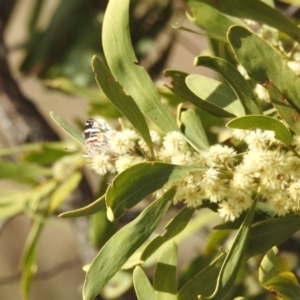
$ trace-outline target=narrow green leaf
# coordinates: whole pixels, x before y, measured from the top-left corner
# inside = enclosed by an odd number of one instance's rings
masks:
[[[232,120],[227,123],[227,127],[232,128],[236,128],[241,129],[250,130],[258,128],[264,130],[270,130],[274,131],[275,135],[275,138],[283,142],[284,144],[288,145],[292,142],[292,137],[290,132],[286,126],[281,122],[271,117],[259,115],[253,115],[249,116],[246,116],[238,118]]]
[[[200,0],[200,1],[209,5],[226,14],[240,18],[253,20],[270,26],[276,28],[290,36],[291,38],[296,39],[299,43],[300,39],[300,29],[280,12],[274,9],[268,5],[259,0],[219,0],[215,1],[207,0]]]
[[[65,142],[59,141],[61,142],[35,143],[25,144],[7,148],[0,149],[0,156],[10,155],[16,153],[20,153],[24,152],[22,159],[27,162],[35,163],[40,164],[48,164],[56,161],[63,156],[71,153],[64,149],[70,149],[72,146],[74,149],[74,144],[69,142]]]
[[[0,150],[0,156],[4,156],[9,155],[16,153],[28,151],[38,151],[42,148],[42,144],[40,143],[32,143],[28,144],[24,144],[7,148],[1,149]]]
[[[300,109],[300,79],[289,67],[277,51],[276,51],[269,45],[255,34],[242,27],[234,26],[229,29],[228,38],[237,60],[244,66],[251,78],[262,84],[266,82],[270,82],[275,85],[287,100],[299,111]]]
[[[240,101],[237,97],[233,90],[227,85],[215,80],[201,75],[193,74],[186,77],[186,83],[189,89],[197,96],[201,99],[203,99],[208,102],[236,116],[241,116],[245,115],[245,111]]]
[[[245,79],[237,69],[231,64],[225,60],[217,57],[203,56],[197,56],[194,62],[194,65],[199,66],[204,66],[212,69],[216,71],[222,75],[234,91],[239,98],[244,107],[246,114],[261,114],[262,112],[260,107],[254,94],[252,90]],[[235,113],[236,116],[241,116],[245,114],[243,110],[239,107],[238,113],[239,114]]]
[[[272,247],[281,244],[297,231],[300,230],[300,215],[289,215],[282,217],[278,218],[274,218],[259,222],[253,225],[250,230],[245,254],[247,258],[254,256],[267,251]]]
[[[293,131],[299,134],[300,134],[300,116],[299,112],[289,101],[289,100],[284,97],[281,92],[277,89],[275,85],[270,82],[266,82],[264,86],[265,86],[268,91],[270,96],[271,102],[276,109],[278,113],[286,122]]]
[[[90,216],[95,214],[105,209],[106,208],[105,197],[104,193],[106,192],[107,184],[107,178],[108,174],[106,174],[102,179],[102,181],[99,190],[99,195],[103,195],[90,204],[84,207],[71,211],[66,212],[59,215],[59,217],[64,218],[82,217],[86,216]]]
[[[111,222],[107,219],[106,212],[105,210],[102,210],[94,214],[90,217],[89,228],[89,238],[90,242],[94,248],[100,249],[111,237],[117,230],[117,222]]]
[[[182,123],[181,129],[187,138],[189,142],[195,149],[199,151],[204,150],[209,148],[209,142],[208,140],[202,124],[200,115],[199,110],[195,109],[182,109],[179,115],[179,119]]]
[[[171,85],[167,85],[168,88],[176,94],[180,96],[183,100],[188,101],[192,103],[196,106],[202,109],[215,116],[221,117],[225,118],[234,117],[235,115],[231,113],[212,103],[200,98],[196,95],[187,87],[186,82],[186,78],[190,75],[181,71],[173,70],[166,70],[163,74],[167,77],[171,77],[172,79]]]
[[[158,260],[157,268],[156,269],[154,279],[154,288],[157,292],[157,296],[158,300],[177,300],[177,295],[176,297],[177,289],[176,271],[177,269],[177,244],[173,241],[169,241],[164,248]]]
[[[68,141],[70,142],[47,143],[40,144],[40,147],[30,150],[26,150],[29,152],[24,153],[23,157],[22,158],[24,161],[38,164],[49,165],[56,162],[57,161],[61,158],[67,155],[70,155],[70,150],[66,150],[68,149],[72,149],[76,150],[73,141]]]
[[[207,297],[203,297],[200,299],[211,299],[216,300],[225,297],[233,285],[243,260],[244,256],[244,251],[247,245],[247,240],[249,231],[251,226],[255,211],[256,201],[253,202],[252,206],[248,212],[244,221],[241,226],[227,255],[226,256],[224,263],[219,274],[217,283],[216,288],[214,292],[211,296]]]
[[[85,141],[83,137],[83,134],[81,133],[62,118],[53,112],[50,112],[50,116],[58,125],[60,127],[70,136],[81,144],[85,146]]]
[[[33,216],[33,223],[29,234],[26,241],[22,254],[20,262],[20,267],[22,271],[21,284],[21,288],[22,294],[24,299],[29,299],[29,294],[31,283],[37,269],[35,259],[36,261],[36,256],[38,241],[46,222],[47,211],[42,209]],[[50,180],[45,182],[31,191],[29,196],[28,201],[31,206],[35,208],[39,206],[41,202],[46,201],[49,196],[53,191],[57,185],[57,182],[54,180]],[[29,211],[26,212],[29,213]]]
[[[194,209],[190,208],[184,207],[178,214],[174,216],[174,218],[170,220],[166,226],[165,225],[166,232],[157,236],[152,240],[151,240],[142,252],[140,260],[144,261],[148,259],[156,250],[160,248],[163,244],[177,235],[183,230],[184,230],[186,226],[189,222],[194,212]]]
[[[52,175],[52,171],[50,168],[42,167],[36,164],[26,163],[20,163],[5,161],[1,161],[0,164],[0,178],[8,180],[12,180],[20,182],[29,183],[35,183],[44,176],[51,175]]]
[[[149,237],[166,213],[173,199],[175,193],[175,189],[171,189],[150,205],[133,221],[118,231],[103,247],[97,255],[91,265],[87,273],[83,290],[83,300],[92,300],[102,289],[108,281],[124,264],[130,257]]]
[[[58,182],[56,179],[52,178],[48,180],[44,180],[43,182],[36,186],[26,193],[27,195],[27,199],[26,208],[24,212],[34,219],[39,219],[40,221],[44,221],[43,220],[40,216],[40,211],[45,210],[46,210],[49,200],[49,198],[58,186]]]
[[[178,300],[197,299],[199,294],[203,296],[207,296],[212,294],[216,286],[216,283],[222,266],[226,257],[226,253],[223,253],[213,261],[209,266],[202,270],[195,276],[184,285],[179,291],[178,296]]]
[[[266,254],[262,260],[260,265],[259,272],[259,279],[260,283],[265,284],[273,277],[274,277],[285,271],[290,271],[288,265],[287,259],[279,255],[279,252],[277,247],[272,247]]]
[[[178,131],[175,120],[166,106],[161,103],[159,94],[154,84],[145,69],[137,64],[137,60],[133,51],[130,39],[129,30],[129,0],[111,0],[108,4],[103,22],[102,33],[102,38],[103,48],[108,65],[113,75],[123,88],[126,94],[130,95],[137,104],[142,112],[146,116],[164,132],[174,131]],[[119,16],[116,19],[116,10]]]
[[[286,258],[278,255],[278,249],[274,246],[265,256],[262,261],[259,270],[259,280],[264,287],[266,289],[271,292],[275,295],[280,295],[280,299],[285,300],[300,299],[300,287],[297,279],[295,275],[291,271],[288,265]]]
[[[226,16],[219,12],[219,11],[203,1],[186,0],[191,10],[192,14],[187,14],[189,20],[207,32],[210,37],[217,40],[227,43],[226,35],[229,27],[233,25],[241,24],[240,20],[234,20]]]
[[[133,274],[133,281],[135,290],[138,300],[148,300],[150,299],[157,300],[157,296],[150,282],[145,273],[141,267],[137,266],[134,271]]]
[[[64,202],[69,194],[76,189],[82,177],[82,176],[80,172],[76,172],[72,174],[60,185],[59,185],[51,196],[49,205],[48,209],[48,213],[51,214],[56,210],[57,210],[60,205]]]
[[[28,197],[27,194],[22,193],[21,195],[20,192],[11,191],[9,195],[0,197],[0,219],[6,219],[8,218],[16,215],[23,211]]]
[[[26,241],[22,254],[20,265],[22,271],[21,284],[21,288],[23,299],[29,299],[29,295],[31,283],[37,269],[35,261],[36,257],[37,246],[40,235],[45,224],[39,220],[33,221],[33,223],[29,234]]]
[[[111,221],[118,218],[124,214],[126,210],[132,207],[147,196],[161,188],[166,184],[170,184],[184,178],[189,175],[190,172],[204,170],[198,167],[182,166],[169,164],[158,162],[146,162],[134,165],[116,176],[113,181],[109,186],[106,193],[106,201],[108,209],[108,219]]]
[[[95,56],[93,58],[93,70],[96,75],[96,81],[113,105],[115,105],[118,109],[141,135],[145,141],[152,153],[153,152],[151,139],[148,127],[143,115],[137,105],[131,97],[125,93],[122,87],[115,79],[111,73],[103,63],[100,59]]]
[[[64,218],[72,218],[89,216],[94,214],[106,208],[105,197],[105,195],[101,196],[101,197],[90,204],[84,207],[79,209],[66,212],[60,214],[59,217]]]
[[[107,100],[105,95],[98,87],[94,86],[93,87],[80,85],[76,84],[74,81],[69,78],[63,77],[57,77],[50,79],[46,79],[44,82],[47,87],[52,87],[50,88],[58,89],[66,93],[73,95],[81,96],[81,97],[89,99],[92,101],[102,102],[104,105],[108,105],[110,103]]]

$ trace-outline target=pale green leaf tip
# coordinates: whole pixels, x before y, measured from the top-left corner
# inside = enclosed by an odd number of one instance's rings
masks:
[[[109,221],[113,222],[114,220],[114,215],[112,209],[109,207],[107,207],[107,217]]]
[[[95,64],[96,64],[98,59],[96,55],[95,54],[92,58],[92,69],[95,74]]]
[[[66,212],[64,212],[59,214],[58,217],[61,218],[69,218],[73,216],[70,216],[70,211]]]
[[[64,218],[64,213],[62,213],[57,216],[60,218]]]
[[[198,66],[198,57],[199,56],[195,57],[194,62],[193,60],[193,65],[196,66]]]
[[[94,64],[97,59],[98,61],[98,58],[95,54],[92,58],[92,61]]]
[[[88,272],[89,268],[90,270],[91,263],[89,264],[87,264],[82,267],[82,269],[84,272]]]

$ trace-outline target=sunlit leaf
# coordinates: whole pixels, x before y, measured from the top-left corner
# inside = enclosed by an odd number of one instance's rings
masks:
[[[80,217],[89,216],[98,212],[106,208],[105,197],[106,196],[103,196],[101,197],[90,204],[84,207],[74,210],[66,212],[60,214],[59,217],[64,218],[71,218]]]
[[[157,292],[157,296],[158,300],[177,300],[177,282],[176,278],[177,262],[177,244],[173,241],[169,241],[163,249],[158,261],[154,278],[154,288]]]
[[[133,276],[134,287],[138,300],[148,300],[150,299],[157,300],[157,296],[149,280],[141,267],[137,266],[134,271]]]
[[[263,23],[282,31],[288,35],[292,38],[300,41],[300,29],[286,17],[281,13],[261,1],[257,0],[221,0],[214,1],[208,0],[201,0],[199,1],[205,3],[226,14],[240,18],[253,20],[259,23]]]
[[[300,286],[296,277],[291,271],[288,265],[286,258],[279,255],[277,247],[273,247],[265,256],[262,261],[260,265],[259,272],[259,280],[264,287],[266,289],[274,294],[274,295],[278,295],[278,299],[285,300],[300,299]]]
[[[96,80],[99,85],[103,91],[107,96],[113,105],[115,105],[119,111],[124,115],[133,126],[141,135],[145,141],[151,151],[152,151],[152,144],[150,136],[148,127],[143,115],[137,105],[131,97],[125,93],[122,87],[115,79],[111,73],[98,57],[93,57],[93,70],[96,75]]]
[[[227,31],[230,26],[234,25],[241,24],[240,20],[236,19],[230,18],[219,12],[219,11],[203,1],[185,0],[188,4],[191,9],[192,14],[187,14],[189,20],[207,32],[205,33],[211,38],[227,43],[226,36]]]
[[[257,115],[252,115],[250,116],[246,116],[238,118],[232,120],[227,123],[227,127],[232,128],[236,128],[241,129],[250,130],[258,128],[264,130],[270,130],[274,131],[275,135],[275,138],[281,141],[285,144],[288,145],[291,143],[292,137],[290,132],[286,126],[281,122],[273,118],[267,116]]]
[[[241,116],[245,115],[245,111],[240,101],[237,97],[232,88],[227,85],[213,79],[197,74],[193,74],[186,77],[186,83],[188,87],[195,95],[209,103],[218,107],[236,116]]]
[[[275,86],[284,97],[274,97],[275,107],[280,106],[284,109],[285,102],[289,103],[291,108],[293,106],[295,111],[300,111],[300,79],[290,68],[277,51],[256,35],[242,27],[234,26],[229,29],[228,38],[237,59],[246,69],[250,77],[262,84],[267,83],[266,87],[270,86],[270,84]],[[300,119],[298,114],[294,116],[293,111],[287,111],[287,114],[291,114],[286,120],[289,124],[298,134],[300,131]],[[293,120],[294,126],[290,125],[292,122],[289,120]],[[285,109],[289,108],[287,105]]]
[[[239,99],[240,99],[241,103],[237,102],[232,103],[233,108],[235,108],[234,113],[237,116],[241,116],[245,114],[261,114],[262,111],[252,90],[245,79],[241,74],[235,67],[225,60],[217,57],[203,56],[198,56],[193,63],[197,66],[204,66],[212,69],[216,71],[222,75],[231,87],[235,92]],[[244,109],[240,106],[242,102]],[[222,101],[224,101],[222,95],[221,97]]]
[[[60,127],[70,136],[81,144],[85,146],[85,141],[82,133],[81,133],[73,127],[67,122],[62,118],[53,112],[49,112],[51,117],[58,125]]]
[[[275,8],[274,0],[260,0],[263,2],[270,6],[270,7]]]
[[[103,23],[102,38],[103,48],[108,65],[113,75],[123,88],[125,93],[131,96],[145,115],[164,132],[174,131],[178,130],[175,120],[167,107],[161,103],[159,94],[154,84],[145,69],[137,64],[137,60],[133,51],[129,34],[129,0],[117,1],[119,0],[111,0],[107,7]],[[116,17],[116,10],[118,13],[118,17]]]
[[[219,106],[215,104],[200,98],[188,88],[186,82],[186,78],[190,75],[181,71],[173,70],[166,70],[163,74],[167,77],[171,77],[172,79],[171,84],[166,86],[172,91],[176,94],[180,96],[184,101],[188,101],[192,103],[196,106],[208,112],[214,116],[223,117],[234,117],[235,115],[227,111]],[[204,77],[206,81],[206,79],[208,78]],[[206,95],[210,95],[206,93]]]
[[[179,113],[179,119],[181,123],[182,121],[182,126],[180,126],[181,131],[184,133],[187,138],[189,142],[195,149],[199,151],[204,150],[209,148],[209,142],[208,140],[201,121],[201,116],[199,110],[193,109],[182,109]]]

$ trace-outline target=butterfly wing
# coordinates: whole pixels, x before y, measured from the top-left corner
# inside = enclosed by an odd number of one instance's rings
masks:
[[[112,129],[106,121],[101,119],[97,120],[89,118],[86,122],[85,124],[85,128],[84,132],[86,144],[88,152],[84,156],[88,157],[95,153],[99,153],[101,151],[106,151],[107,145],[107,139],[106,135],[107,133],[112,131]]]

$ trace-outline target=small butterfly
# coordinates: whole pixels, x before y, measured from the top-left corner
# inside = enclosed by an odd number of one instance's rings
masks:
[[[101,152],[103,150],[107,149],[108,137],[107,133],[112,131],[112,129],[106,121],[102,119],[97,120],[89,118],[86,122],[85,125],[84,133],[85,137],[86,145],[88,151],[89,152],[84,154],[84,157],[91,157],[93,154]]]

